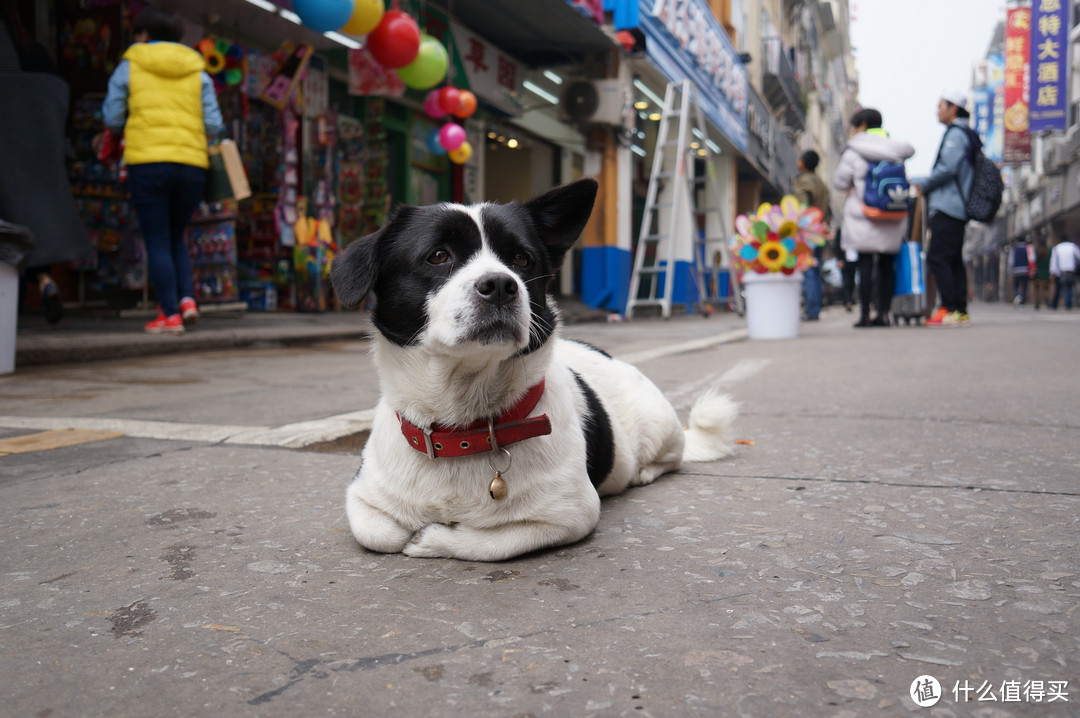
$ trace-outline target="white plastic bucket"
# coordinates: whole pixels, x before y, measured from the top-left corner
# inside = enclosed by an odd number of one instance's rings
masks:
[[[18,306],[19,275],[15,267],[0,260],[0,374],[14,373]]]
[[[786,339],[797,338],[799,333],[802,289],[802,272],[790,275],[779,273],[758,274],[754,273],[746,273],[741,278],[745,293],[746,315],[749,339]]]

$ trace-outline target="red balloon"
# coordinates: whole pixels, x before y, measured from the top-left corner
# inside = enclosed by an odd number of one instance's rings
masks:
[[[477,108],[477,98],[473,92],[466,90],[462,90],[459,94],[459,103],[457,109],[452,113],[459,118],[466,118],[472,115]]]
[[[458,109],[460,101],[460,91],[453,87],[448,86],[439,90],[439,106],[447,113],[453,113]]]
[[[421,37],[419,28],[415,20],[407,14],[398,10],[386,11],[378,26],[368,35],[367,48],[372,56],[382,65],[389,68],[399,68],[411,64],[418,55]]]

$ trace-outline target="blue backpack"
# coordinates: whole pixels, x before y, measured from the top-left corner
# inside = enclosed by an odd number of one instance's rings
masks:
[[[906,218],[909,204],[909,185],[903,163],[880,161],[870,164],[865,180],[865,189],[863,201],[864,213],[869,219],[894,221]]]

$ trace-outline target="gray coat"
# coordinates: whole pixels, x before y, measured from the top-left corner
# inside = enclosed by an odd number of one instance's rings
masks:
[[[958,129],[953,129],[953,125],[968,126],[966,119],[957,119],[947,128],[930,176],[919,183],[927,200],[928,213],[932,215],[936,212],[941,212],[953,218],[966,221],[968,218],[963,197],[970,195],[974,174],[973,164],[967,159],[970,148],[970,141],[965,131]],[[959,189],[963,186],[963,196]]]
[[[872,220],[865,215],[862,202],[865,192],[865,179],[871,163],[882,161],[902,162],[914,154],[914,147],[908,143],[881,135],[862,132],[851,137],[844,150],[833,179],[834,189],[846,193],[841,221],[842,236],[841,241],[843,248],[865,253],[882,253],[895,254],[899,251],[906,228],[906,220],[892,221]]]

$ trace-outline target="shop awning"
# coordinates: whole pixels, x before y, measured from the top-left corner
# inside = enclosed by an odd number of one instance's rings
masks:
[[[515,57],[533,67],[578,64],[587,55],[608,51],[615,46],[614,41],[605,34],[598,25],[564,0],[452,0],[453,19],[495,44],[513,53]],[[433,0],[432,5],[447,8],[447,0]]]

